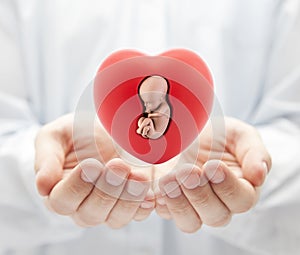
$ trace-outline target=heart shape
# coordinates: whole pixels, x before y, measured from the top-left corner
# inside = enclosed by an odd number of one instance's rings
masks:
[[[212,76],[209,69],[205,63],[198,55],[191,51],[184,49],[174,49],[155,56],[149,56],[134,50],[121,50],[114,53],[107,57],[102,63],[94,80],[94,101],[98,117],[105,128],[117,144],[130,154],[135,157],[145,162],[153,164],[160,164],[174,157],[186,149],[195,139],[201,131],[208,119],[212,108],[214,95]],[[139,89],[144,79],[152,76],[158,76],[162,77],[168,81],[168,101],[171,111],[170,117],[166,131],[158,139],[147,139],[136,132],[139,126],[139,121],[145,108],[139,94]]]

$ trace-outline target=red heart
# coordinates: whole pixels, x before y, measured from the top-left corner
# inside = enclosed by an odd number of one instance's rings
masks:
[[[213,89],[213,81],[209,69],[203,60],[195,53],[185,49],[174,49],[161,54],[157,56],[148,56],[135,50],[123,50],[115,52],[105,59],[100,67],[94,82],[94,98],[97,115],[105,128],[112,137],[116,143],[133,156],[139,159],[152,164],[157,164],[162,163],[174,157],[187,148],[195,139],[203,128],[209,117],[212,107],[214,94]],[[167,130],[162,136],[157,139],[148,139],[144,138],[136,132],[138,125],[138,121],[143,111],[143,105],[138,93],[140,84],[144,78],[153,75],[158,75],[163,77],[168,80],[169,84],[168,96],[172,111],[172,113]]]

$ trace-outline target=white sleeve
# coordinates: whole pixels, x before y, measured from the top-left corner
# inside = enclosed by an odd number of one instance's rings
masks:
[[[40,126],[31,109],[25,88],[21,57],[19,50],[15,16],[12,10],[13,4],[8,1],[1,1],[0,8],[0,123],[0,224],[1,228],[0,235],[0,252],[10,247],[15,248],[23,246],[29,246],[63,240],[79,233],[67,217],[61,217],[47,211],[43,204],[42,199],[38,194],[35,185],[35,180],[33,164],[34,160],[34,140],[37,132]]]
[[[264,93],[253,117],[253,123],[258,129],[272,157],[273,167],[262,189],[261,198],[256,207],[248,213],[234,216],[232,222],[226,228],[218,229],[209,229],[209,231],[233,244],[244,248],[256,254],[299,254],[300,227],[298,223],[300,210],[300,96],[300,1],[285,1],[274,32],[273,43],[270,52],[268,71],[264,89]]]
[[[299,1],[292,0],[284,2],[282,10],[275,27],[272,47],[269,60],[269,66],[266,78],[264,94],[257,108],[254,119],[254,124],[256,124],[266,145],[272,156],[273,162],[273,167],[262,195],[263,206],[277,206],[284,207],[291,204],[300,208],[300,196],[295,196],[294,192],[300,192],[300,97],[300,12],[300,5]]]

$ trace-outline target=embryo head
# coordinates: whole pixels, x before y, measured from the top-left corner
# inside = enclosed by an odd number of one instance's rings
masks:
[[[163,77],[159,76],[150,76],[144,80],[140,86],[139,90],[139,94],[144,104],[146,112],[151,112],[156,110],[161,104],[161,103],[165,101],[167,92],[168,90],[168,86],[167,82]]]

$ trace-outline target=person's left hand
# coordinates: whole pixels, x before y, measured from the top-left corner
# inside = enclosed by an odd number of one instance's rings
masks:
[[[156,211],[161,217],[174,220],[178,228],[185,232],[195,232],[204,224],[215,227],[225,225],[230,221],[232,214],[245,212],[254,206],[258,199],[259,195],[259,188],[263,183],[268,172],[271,167],[271,158],[266,150],[258,133],[255,128],[245,123],[235,119],[229,118],[225,118],[225,125],[226,136],[224,140],[218,141],[217,146],[212,146],[212,131],[208,125],[200,134],[200,142],[197,159],[195,164],[183,164],[172,171],[168,173],[169,169],[165,168],[155,168],[156,178],[158,180],[156,190]],[[195,152],[195,147],[184,153],[187,159],[191,157]]]

